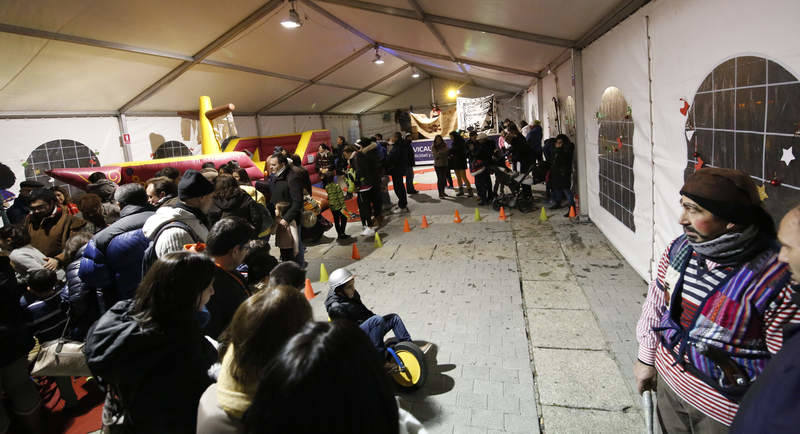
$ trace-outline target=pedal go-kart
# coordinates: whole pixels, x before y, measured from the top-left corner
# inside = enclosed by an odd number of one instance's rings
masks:
[[[421,388],[425,384],[428,374],[428,367],[425,361],[425,355],[418,345],[411,342],[399,342],[393,338],[386,342],[386,362],[397,364],[388,372],[393,380],[401,390],[408,392]]]

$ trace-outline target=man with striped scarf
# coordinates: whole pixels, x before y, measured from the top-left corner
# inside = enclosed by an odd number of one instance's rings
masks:
[[[790,272],[786,265],[778,260],[779,250],[774,223],[761,206],[758,192],[751,178],[743,172],[729,169],[703,168],[689,176],[680,192],[682,211],[680,221],[685,233],[672,242],[659,260],[656,279],[651,282],[637,327],[638,359],[633,368],[639,392],[657,387],[658,417],[663,432],[726,432],[738,409],[741,398],[771,358],[782,347],[784,325],[800,322],[797,306],[791,302]]]

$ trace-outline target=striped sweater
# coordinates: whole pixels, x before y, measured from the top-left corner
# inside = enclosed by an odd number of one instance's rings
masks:
[[[787,285],[777,288],[768,299],[760,296],[778,275],[782,279],[787,272],[785,264],[778,263],[774,253],[759,277],[748,276],[754,281],[749,287],[739,311],[731,313],[721,311],[730,318],[737,318],[744,314],[753,315],[753,322],[760,331],[756,336],[749,327],[741,324],[727,324],[699,331],[694,321],[699,309],[709,310],[702,305],[713,303],[715,299],[733,296],[739,297],[736,283],[745,273],[739,273],[741,267],[725,267],[708,260],[702,260],[693,253],[686,266],[680,301],[674,300],[680,309],[679,323],[683,328],[692,327],[688,333],[694,337],[711,331],[715,342],[727,351],[735,351],[741,354],[757,354],[765,363],[769,356],[779,350],[783,341],[783,328],[787,323],[800,324],[800,313],[791,300],[792,289]],[[729,426],[738,409],[738,404],[725,396],[705,382],[675,362],[675,358],[659,339],[659,334],[652,329],[660,326],[670,303],[666,296],[671,292],[665,290],[670,260],[669,247],[659,261],[656,278],[651,283],[637,328],[639,346],[638,359],[644,363],[654,364],[659,374],[676,394],[708,416]],[[691,350],[684,355],[685,362],[702,371],[709,367],[703,366],[704,360]],[[755,378],[764,366],[757,363],[747,362],[743,366],[751,378]],[[713,325],[715,318],[700,318]],[[674,242],[682,242],[684,238],[680,238]],[[716,315],[720,311],[711,311]]]

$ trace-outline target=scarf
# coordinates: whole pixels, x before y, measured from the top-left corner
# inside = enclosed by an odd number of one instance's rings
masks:
[[[730,232],[708,241],[697,243],[688,241],[692,248],[702,257],[722,265],[728,266],[742,263],[747,261],[766,248],[769,242],[768,237],[760,236],[760,231],[756,225],[751,225],[741,232]]]
[[[217,398],[219,406],[227,413],[234,418],[241,420],[244,414],[251,404],[252,399],[255,393],[257,385],[252,385],[249,387],[242,386],[231,374],[231,369],[234,362],[234,344],[229,344],[223,360],[217,383]]]

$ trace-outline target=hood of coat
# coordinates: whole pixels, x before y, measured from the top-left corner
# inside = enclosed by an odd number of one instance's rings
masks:
[[[204,240],[208,235],[208,229],[194,214],[187,210],[175,207],[160,207],[143,225],[142,230],[145,236],[152,239],[158,229],[165,223],[171,221],[180,221],[191,227],[200,238]]]
[[[115,191],[118,185],[107,179],[101,179],[94,183],[88,184],[86,188],[86,192],[96,194],[100,197],[103,202],[109,202],[113,200],[113,196]]]
[[[162,363],[161,358],[176,343],[166,335],[155,330],[143,328],[131,313],[134,306],[134,300],[125,300],[117,303],[97,320],[90,329],[86,339],[84,350],[88,365],[93,374],[100,376],[112,384],[127,383],[134,383],[148,375]]]

